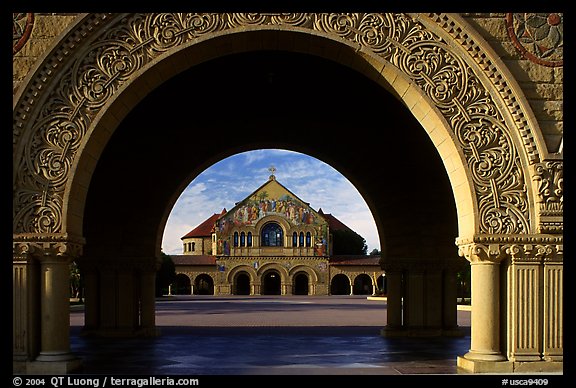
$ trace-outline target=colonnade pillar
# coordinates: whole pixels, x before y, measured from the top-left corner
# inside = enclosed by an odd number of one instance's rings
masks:
[[[387,326],[382,331],[382,335],[385,335],[386,331],[395,331],[401,329],[402,325],[402,294],[403,296],[402,287],[402,272],[398,270],[391,270],[386,271],[387,285]]]
[[[101,257],[85,257],[79,263],[84,278],[85,292],[85,319],[84,334],[102,336],[153,336],[158,334],[155,324],[155,294],[156,274],[159,264],[156,258],[134,258],[118,257],[113,259]]]
[[[462,336],[463,332],[457,325],[457,314],[456,281],[455,272],[465,264],[465,260],[446,258],[432,258],[428,259],[412,258],[384,258],[381,262],[381,268],[386,272],[387,286],[387,326],[380,332],[384,336]]]
[[[81,254],[83,242],[78,239],[71,239],[66,235],[35,236],[34,241],[19,241],[13,243],[13,272],[15,284],[14,305],[14,370],[34,374],[48,374],[67,373],[81,366],[81,361],[70,351],[70,288],[70,263]],[[24,367],[21,362],[25,361]]]
[[[511,372],[556,371],[562,369],[563,355],[563,300],[562,269],[563,253],[562,236],[537,235],[477,236],[475,240],[460,242],[459,253],[471,262],[472,299],[471,346],[469,351],[457,359],[459,367],[470,372]]]
[[[472,329],[470,351],[463,356],[466,360],[488,361],[492,362],[507,360],[501,352],[500,343],[500,262],[504,257],[497,245],[488,245],[470,244],[461,248],[461,252],[471,262],[471,325]]]

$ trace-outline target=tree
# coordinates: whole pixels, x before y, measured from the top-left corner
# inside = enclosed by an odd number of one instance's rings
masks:
[[[160,268],[156,274],[156,296],[158,297],[163,295],[168,294],[168,288],[176,279],[175,265],[170,256],[161,251],[162,263]]]
[[[332,231],[333,243],[333,255],[366,255],[367,251],[367,247],[366,242],[364,238],[353,231],[349,229],[341,229]]]
[[[376,256],[381,254],[380,250],[379,250],[376,248],[374,248],[370,253],[370,255],[375,256]]]

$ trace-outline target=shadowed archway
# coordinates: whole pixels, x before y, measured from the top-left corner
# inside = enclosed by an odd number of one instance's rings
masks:
[[[459,253],[474,264],[473,283],[496,289],[487,295],[476,289],[470,362],[505,361],[500,339],[500,302],[508,315],[506,336],[514,338],[512,320],[532,321],[541,307],[519,315],[519,306],[499,291],[500,272],[507,272],[519,291],[524,280],[518,260],[526,264],[542,247],[555,266],[543,269],[553,290],[561,277],[562,237],[537,235],[546,230],[547,204],[540,217],[530,199],[550,196],[538,192],[559,164],[540,163],[545,156],[541,134],[516,84],[492,50],[458,18],[444,14],[361,14],[339,15],[315,14],[259,15],[255,19],[239,14],[160,14],[124,15],[88,14],[66,33],[20,94],[14,110],[14,266],[18,304],[26,307],[16,316],[15,359],[57,362],[70,360],[67,324],[61,319],[43,319],[41,331],[31,319],[42,311],[46,318],[65,316],[65,292],[46,286],[64,281],[66,264],[75,257],[86,274],[87,328],[102,333],[155,334],[153,284],[163,229],[169,210],[185,185],[206,166],[238,151],[277,146],[311,154],[338,169],[359,189],[374,214],[385,253],[382,264],[388,275],[390,329],[437,325],[424,319],[425,295],[448,295],[440,304],[450,303],[451,287],[423,294],[425,284],[451,284],[458,261],[453,242],[458,236]],[[545,344],[547,360],[562,360],[562,349],[554,322],[546,320],[544,332],[553,333],[554,342]],[[510,362],[541,358],[539,349],[514,344]],[[488,337],[474,331],[486,315],[489,319]],[[402,296],[413,300],[400,323]],[[454,317],[442,315],[440,325],[449,329]],[[422,275],[421,268],[442,268],[441,272],[429,271]],[[552,292],[545,301],[558,306]],[[536,289],[552,289],[537,282]],[[522,336],[543,337],[528,331]],[[552,315],[557,319],[562,313],[557,308]],[[365,30],[376,22],[380,29]],[[41,283],[40,272],[49,277]]]

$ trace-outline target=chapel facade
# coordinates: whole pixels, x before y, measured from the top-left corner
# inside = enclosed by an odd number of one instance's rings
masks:
[[[384,272],[379,265],[380,256],[352,255],[334,255],[332,232],[336,230],[352,230],[331,214],[326,214],[320,209],[316,211],[276,180],[275,175],[270,175],[269,180],[230,210],[223,209],[221,213],[214,214],[182,237],[183,255],[171,255],[176,268],[177,279],[168,292],[176,294],[253,295],[293,295],[374,294],[385,292]]]

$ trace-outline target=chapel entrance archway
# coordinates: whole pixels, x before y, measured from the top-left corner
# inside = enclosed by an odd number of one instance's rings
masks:
[[[76,257],[87,276],[87,327],[102,331],[115,331],[117,321],[131,333],[154,334],[154,274],[158,264],[161,232],[171,205],[188,179],[211,162],[236,151],[272,145],[303,151],[327,161],[350,178],[368,200],[387,250],[382,264],[388,275],[390,329],[433,324],[422,320],[425,303],[419,290],[441,278],[446,286],[454,283],[454,236],[459,236],[460,253],[474,264],[473,283],[496,287],[495,293],[474,298],[479,316],[490,316],[489,338],[474,334],[468,361],[562,359],[562,347],[555,324],[562,313],[557,308],[543,326],[552,337],[530,331],[521,334],[540,344],[543,338],[555,338],[541,353],[537,348],[524,349],[516,342],[504,357],[500,339],[500,309],[523,322],[539,316],[538,309],[531,309],[528,317],[518,314],[519,307],[499,292],[500,272],[509,271],[513,284],[522,285],[521,271],[511,259],[527,264],[543,245],[547,257],[553,257],[552,267],[543,267],[552,288],[557,290],[562,270],[562,237],[540,237],[540,219],[530,201],[536,196],[530,174],[543,180],[559,165],[540,163],[545,156],[538,128],[515,84],[492,51],[475,43],[479,36],[462,34],[464,22],[448,15],[356,14],[334,18],[328,14],[262,15],[255,19],[241,15],[209,15],[185,20],[192,24],[180,34],[156,34],[160,28],[180,28],[184,26],[153,22],[166,15],[88,15],[62,39],[62,46],[52,52],[15,105],[14,254],[16,301],[25,309],[15,315],[15,358],[51,362],[67,361],[69,346],[67,325],[61,320],[42,319],[42,328],[35,327],[32,318],[42,312],[48,316],[66,316],[65,292],[45,288],[65,278],[66,265]],[[326,60],[318,73],[302,71],[292,60],[287,62],[291,72],[257,66],[248,68],[229,66],[228,56],[269,51],[288,53]],[[214,80],[225,79],[223,88],[187,88],[196,99],[177,100],[165,98],[181,94],[182,78],[198,76],[206,63],[215,68]],[[227,102],[225,113],[216,117],[202,114],[212,108],[211,101]],[[402,312],[402,290],[419,297],[409,305],[418,309]],[[246,77],[246,84],[238,83],[237,69],[258,71],[261,77]],[[451,304],[452,288],[434,288],[434,295],[448,295],[442,303]],[[136,186],[152,181],[145,199],[137,196]],[[389,183],[398,191],[385,198],[378,184]],[[329,134],[356,128],[344,142]],[[448,60],[431,67],[424,66],[429,55]],[[240,99],[221,91],[260,92]],[[294,131],[304,123],[311,129],[303,139]],[[391,27],[409,26],[407,34],[394,35]],[[191,112],[192,119],[156,112]],[[422,187],[428,188],[426,206],[419,206]],[[387,138],[385,143],[370,140],[375,130]],[[199,141],[207,147],[191,155],[190,148]],[[265,128],[267,137],[242,137]],[[431,268],[433,262],[442,271],[422,274],[421,268]],[[560,306],[554,292],[545,295],[553,306]],[[362,159],[345,157],[362,148]],[[448,329],[454,316],[441,316]],[[362,29],[380,21],[378,31]],[[135,30],[136,39],[118,39]],[[192,156],[183,164],[174,155]],[[544,288],[536,283],[517,290]],[[111,304],[97,306],[96,300],[110,300]],[[216,138],[217,128],[230,129]],[[300,116],[291,114],[297,102]],[[333,77],[341,69],[353,71]],[[505,334],[513,339],[512,325]],[[50,277],[41,283],[40,272]],[[165,158],[141,158],[153,154]],[[496,102],[485,96],[499,96]],[[397,222],[409,218],[412,224]]]
[[[309,281],[308,274],[305,272],[298,272],[294,277],[294,292],[293,290],[294,295],[308,295],[309,293]]]
[[[235,295],[251,295],[251,286],[250,275],[245,272],[239,272],[235,277],[233,286]]]
[[[282,291],[281,285],[282,283],[281,277],[279,272],[271,269],[265,272],[262,276],[262,295],[281,295]]]

